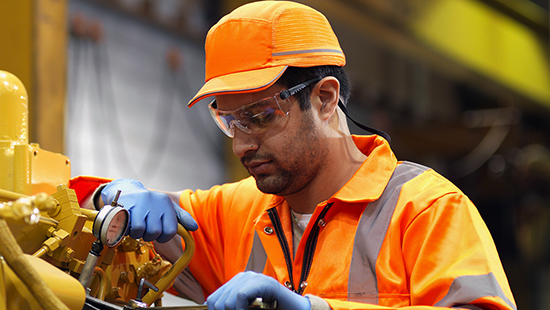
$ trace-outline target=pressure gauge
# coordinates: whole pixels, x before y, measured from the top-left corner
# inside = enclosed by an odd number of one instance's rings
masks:
[[[129,214],[127,210],[119,206],[105,205],[99,212],[96,217],[93,224],[93,235],[101,241],[105,245],[112,247],[116,246],[124,236],[129,224]]]

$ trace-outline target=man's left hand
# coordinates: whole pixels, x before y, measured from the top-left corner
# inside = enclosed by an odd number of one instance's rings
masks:
[[[208,310],[224,310],[228,309],[241,310],[246,310],[251,302],[253,302],[257,297],[261,297],[265,303],[277,300],[277,309],[311,310],[311,306],[309,299],[291,291],[279,283],[273,278],[265,275],[249,271],[238,274],[208,297],[207,300]]]

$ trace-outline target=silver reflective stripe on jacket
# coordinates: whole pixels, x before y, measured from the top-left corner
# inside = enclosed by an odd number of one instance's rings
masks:
[[[253,245],[246,268],[246,271],[252,271],[262,273],[265,267],[267,259],[267,255],[259,237],[256,231],[254,233]]]
[[[370,203],[364,211],[359,222],[355,238],[348,281],[348,300],[366,303],[378,304],[378,290],[375,267],[378,256],[392,217],[403,185],[428,169],[427,167],[409,162],[405,162],[397,166],[382,194],[379,199]]]
[[[434,305],[436,306],[443,307],[459,306],[467,304],[482,297],[489,296],[495,296],[500,298],[506,302],[512,309],[516,309],[513,303],[506,297],[493,273],[489,273],[484,275],[468,275],[455,278],[446,296]]]

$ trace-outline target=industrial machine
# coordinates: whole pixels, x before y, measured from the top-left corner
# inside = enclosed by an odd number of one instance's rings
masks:
[[[124,236],[128,225],[128,212],[115,202],[99,211],[82,208],[79,204],[75,191],[67,186],[70,178],[70,160],[65,156],[40,149],[39,145],[28,142],[28,116],[27,95],[24,85],[14,74],[0,70],[0,310],[15,309],[136,309],[154,306],[161,309],[161,296],[188,264],[194,252],[194,242],[192,236],[180,225],[178,232],[185,244],[185,252],[173,264],[161,258],[151,243]]]

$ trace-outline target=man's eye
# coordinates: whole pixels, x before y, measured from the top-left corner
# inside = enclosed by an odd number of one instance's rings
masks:
[[[262,119],[263,118],[268,117],[273,114],[274,110],[271,108],[267,108],[257,113],[252,116],[254,118],[258,118]]]
[[[255,123],[259,125],[266,123],[272,120],[274,116],[274,109],[270,108],[268,108],[252,116],[252,119],[253,117]]]

